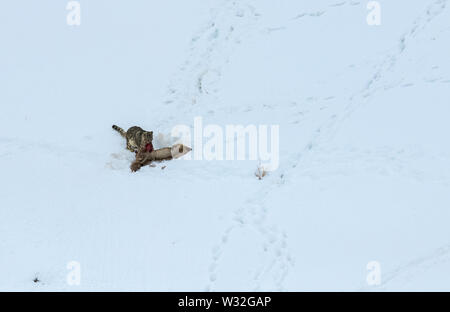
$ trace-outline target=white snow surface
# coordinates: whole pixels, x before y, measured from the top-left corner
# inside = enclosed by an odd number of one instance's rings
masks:
[[[360,291],[450,290],[450,121],[450,0],[381,1],[381,26],[368,26],[366,0],[299,0],[81,1],[81,26],[67,26],[65,2],[16,0],[5,3],[0,11],[0,243],[0,290],[7,291]],[[125,149],[125,140],[110,128],[113,123],[125,128],[135,125],[154,131],[156,148],[174,142],[168,135],[174,125],[185,124],[192,128],[195,116],[201,116],[204,124],[280,125],[280,167],[260,180],[254,176],[258,160],[172,160],[131,174],[129,167],[134,155]],[[81,285],[67,284],[68,262],[77,261],[81,268]],[[369,286],[367,263],[377,260],[381,269],[381,284]]]

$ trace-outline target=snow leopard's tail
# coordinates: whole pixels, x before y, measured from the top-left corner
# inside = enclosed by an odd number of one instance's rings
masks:
[[[116,125],[113,125],[112,128],[117,131],[122,135],[120,136],[126,137],[126,132],[121,128]]]

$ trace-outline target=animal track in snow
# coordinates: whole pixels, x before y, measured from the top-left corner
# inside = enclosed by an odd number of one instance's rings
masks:
[[[222,68],[229,60],[229,56],[236,47],[246,37],[252,33],[252,30],[258,19],[259,15],[249,1],[223,1],[220,5],[212,10],[212,17],[191,40],[187,59],[184,62],[180,67],[169,87],[168,96],[165,105],[177,105],[177,109],[187,113],[192,112],[194,107],[201,108],[200,100],[204,97],[212,97],[214,100],[222,74]],[[167,121],[162,120],[160,127]],[[161,108],[167,111],[167,106]]]
[[[232,219],[232,225],[225,230],[222,236],[221,241],[212,251],[212,261],[209,272],[209,282],[206,288],[208,291],[215,290],[215,286],[217,278],[217,269],[220,264],[221,256],[225,250],[228,243],[230,234],[238,228],[245,227],[249,227],[255,230],[262,238],[262,252],[268,255],[267,260],[255,265],[258,267],[253,277],[254,291],[266,290],[266,288],[261,289],[261,284],[270,279],[276,287],[274,290],[283,291],[283,282],[293,264],[293,261],[288,251],[288,239],[287,234],[277,229],[277,227],[269,223],[267,219],[267,208],[264,203],[264,196],[259,196],[248,200],[239,208],[234,211],[234,215]],[[267,186],[265,191],[261,191],[266,195],[271,186]]]
[[[342,110],[334,112],[331,116],[318,130],[310,143],[303,148],[303,151],[298,154],[299,158],[293,161],[301,163],[307,168],[306,156],[311,159],[310,151],[312,151],[314,146],[318,146],[324,141],[328,140],[340,125],[360,106],[364,103],[376,92],[384,89],[381,83],[385,73],[391,70],[395,65],[398,59],[403,53],[406,48],[410,38],[414,37],[430,23],[436,17],[446,8],[448,0],[435,0],[428,6],[423,14],[416,18],[411,27],[399,40],[399,48],[384,57],[377,67],[377,69],[369,78],[366,84],[363,88],[356,92],[348,99],[348,103]]]

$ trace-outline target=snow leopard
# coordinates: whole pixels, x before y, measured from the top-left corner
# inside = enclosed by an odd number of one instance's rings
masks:
[[[137,126],[134,126],[125,131],[121,128],[113,124],[112,128],[120,133],[126,140],[126,145],[127,149],[133,152],[137,153],[139,150],[144,149],[150,153],[153,149],[152,140],[153,142],[153,131],[147,131]]]

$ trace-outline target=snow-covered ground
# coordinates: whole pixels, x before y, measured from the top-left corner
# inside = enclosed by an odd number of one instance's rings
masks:
[[[297,290],[450,290],[450,147],[448,143],[450,106],[450,0],[380,0],[381,26],[367,25],[368,1],[348,0],[301,0],[81,1],[81,26],[66,25],[66,2],[25,0],[3,3],[0,12],[0,266],[0,290],[65,291],[134,290],[138,291]],[[110,128],[113,123],[125,128],[135,125],[154,131],[157,148],[175,141],[169,135],[173,127],[184,123],[193,129],[195,117],[201,117],[204,125],[279,125],[279,167],[260,180],[254,176],[258,160],[175,160],[133,173],[128,168],[134,156],[125,149],[125,140]],[[80,285],[71,285],[66,279],[74,274],[73,260],[80,268]],[[366,281],[377,272],[380,279],[374,284]]]

